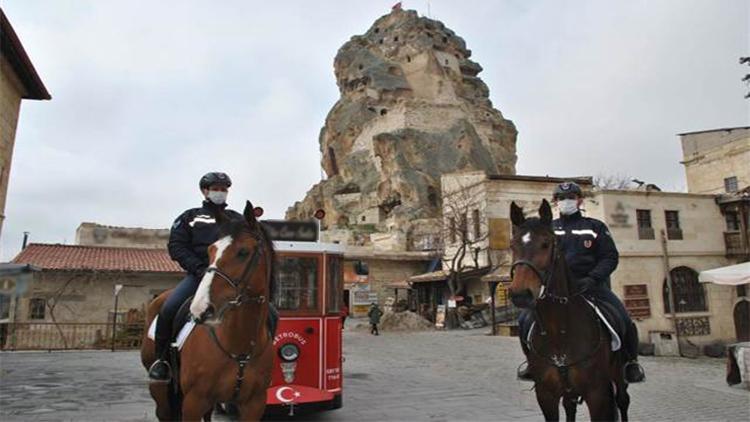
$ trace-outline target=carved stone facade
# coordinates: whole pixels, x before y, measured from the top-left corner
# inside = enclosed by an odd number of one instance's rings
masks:
[[[482,171],[495,174],[514,174],[516,159],[516,127],[490,103],[488,88],[478,76],[483,67],[469,59],[471,53],[463,40],[441,22],[418,16],[415,11],[395,10],[376,21],[366,33],[354,37],[340,48],[334,62],[336,79],[341,96],[329,113],[319,139],[323,167],[328,178],[312,187],[304,199],[288,209],[286,217],[290,219],[309,219],[318,207],[326,210],[323,239],[358,246],[373,246],[375,250],[433,250],[435,245],[423,240],[438,227],[441,210],[440,175],[458,171]]]

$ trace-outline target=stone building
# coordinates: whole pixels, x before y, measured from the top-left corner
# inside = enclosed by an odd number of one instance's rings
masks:
[[[683,156],[682,163],[685,167],[688,191],[692,193],[707,194],[733,193],[750,186],[750,131],[750,127],[727,128],[683,133],[680,134]]]
[[[620,263],[611,280],[613,290],[625,303],[639,327],[641,341],[650,343],[652,335],[675,331],[667,298],[667,267],[674,285],[677,325],[680,335],[696,344],[705,344],[715,340],[732,341],[741,336],[737,330],[744,326],[735,317],[734,307],[748,298],[745,288],[698,283],[698,272],[737,263],[724,240],[725,219],[714,195],[689,193],[631,190],[591,190],[590,179],[578,179],[588,191],[583,207],[585,215],[602,220],[608,225],[620,253]],[[481,240],[478,244],[478,268],[493,268],[487,276],[470,278],[463,294],[479,301],[489,297],[488,281],[498,280],[508,276],[511,259],[509,248],[511,229],[509,217],[510,202],[514,201],[530,215],[535,215],[543,198],[551,199],[552,187],[564,179],[544,177],[484,175],[478,172],[443,176],[444,205],[448,203],[447,198],[458,196],[472,200],[463,208],[468,215],[469,233],[475,232]],[[417,289],[423,276],[410,278]],[[442,303],[447,299],[447,289],[442,288],[443,297],[436,300]],[[450,256],[452,246],[449,241],[444,249],[446,255]],[[446,283],[434,275],[431,283]],[[450,219],[452,215],[450,210],[444,209],[445,218]],[[661,246],[663,233],[665,247]],[[499,295],[505,294],[501,287]]]
[[[136,248],[154,248],[165,249],[169,239],[170,229],[150,229],[138,227],[130,227],[108,226],[95,223],[85,222],[80,224],[76,231],[76,244],[86,246],[106,246]]]
[[[63,347],[56,333],[63,333],[67,342],[66,347],[86,347],[103,338],[114,318],[114,294],[116,285],[122,286],[118,295],[117,322],[124,323],[128,314],[142,315],[147,303],[158,294],[174,286],[184,275],[182,269],[168,257],[166,250],[157,249],[39,244],[31,243],[12,260],[12,264],[25,266],[34,270],[6,282],[0,295],[7,295],[10,305],[8,322],[14,325],[14,343],[4,343],[6,347],[22,348],[27,347],[36,347],[52,338],[56,347]]]
[[[0,236],[5,217],[6,200],[18,118],[22,99],[33,100],[49,100],[51,97],[35,69],[25,50],[3,10],[0,7]]]

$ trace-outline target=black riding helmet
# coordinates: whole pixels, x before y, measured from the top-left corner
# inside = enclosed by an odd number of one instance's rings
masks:
[[[571,194],[575,194],[582,198],[583,195],[582,190],[579,185],[574,182],[566,182],[559,184],[554,188],[553,195],[553,199],[560,199],[566,196]]]
[[[200,189],[208,189],[212,185],[222,185],[226,187],[231,187],[232,183],[230,177],[226,174],[222,172],[210,172],[201,177],[199,184]]]

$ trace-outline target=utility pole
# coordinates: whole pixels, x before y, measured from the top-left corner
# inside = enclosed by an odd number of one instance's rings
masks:
[[[680,336],[677,321],[673,287],[670,269],[669,258],[666,233],[664,229],[660,229],[662,254],[668,292],[668,297],[674,330],[678,346],[678,352],[681,356]]]

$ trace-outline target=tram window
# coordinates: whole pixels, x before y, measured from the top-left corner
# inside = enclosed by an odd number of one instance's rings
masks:
[[[342,262],[340,257],[333,256],[329,256],[327,268],[328,269],[327,280],[327,313],[340,313],[342,297]]]
[[[317,309],[318,305],[317,299],[318,295],[318,259],[314,257],[284,257],[279,259],[277,270],[277,293],[275,296],[274,303],[277,308],[281,310],[304,311],[313,311]]]

